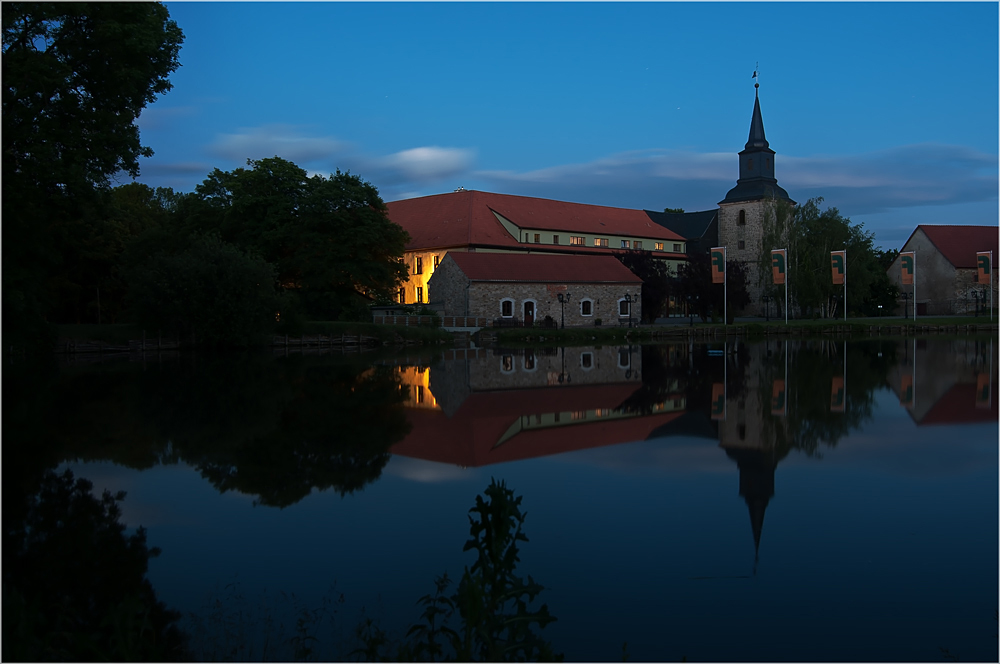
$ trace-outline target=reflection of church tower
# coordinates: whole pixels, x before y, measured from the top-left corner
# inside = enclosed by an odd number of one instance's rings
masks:
[[[765,136],[758,94],[755,90],[755,101],[748,140],[743,151],[739,152],[739,178],[736,185],[719,204],[719,245],[727,247],[728,260],[745,261],[749,263],[751,297],[753,301],[752,307],[759,307],[760,299],[757,295],[757,263],[760,259],[762,248],[763,223],[768,210],[776,200],[783,200],[795,205],[785,190],[778,185],[775,176],[774,155]]]
[[[744,498],[748,506],[755,547],[755,556],[759,548],[765,512],[770,499],[774,494],[774,475],[779,459],[773,450],[738,448],[726,450],[727,456],[736,461],[739,469],[739,495]]]

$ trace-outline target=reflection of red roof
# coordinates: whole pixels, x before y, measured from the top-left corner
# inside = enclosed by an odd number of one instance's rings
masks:
[[[931,408],[918,423],[918,425],[959,424],[997,422],[1000,418],[998,407],[996,390],[991,387],[991,398],[990,407],[976,407],[976,384],[954,384]]]
[[[642,283],[640,279],[613,256],[582,256],[566,255],[478,253],[450,252],[447,256],[454,260],[463,273],[473,281],[588,283]]]
[[[501,444],[496,444],[522,416],[534,414],[616,408],[638,388],[636,384],[560,387],[474,393],[465,400],[451,419],[441,411],[406,409],[411,430],[405,439],[391,448],[393,454],[468,467],[474,467],[646,439],[653,430],[680,416],[683,413],[667,413],[658,415],[590,421],[560,426],[523,430]]]
[[[619,235],[680,241],[685,238],[651,221],[644,211],[566,202],[469,190],[391,202],[387,204],[389,219],[406,229],[412,238],[406,249],[419,249],[476,245],[486,245],[530,248],[508,233],[494,215],[494,211],[521,228],[598,235]]]
[[[998,251],[998,238],[1000,238],[1000,229],[996,226],[943,225],[919,225],[918,227],[949,262],[956,268],[973,268],[977,267],[976,258],[976,252],[993,251],[994,260],[1000,258]]]

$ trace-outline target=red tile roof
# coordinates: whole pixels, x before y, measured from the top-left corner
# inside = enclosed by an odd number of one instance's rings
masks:
[[[921,426],[927,425],[978,423],[997,422],[999,418],[996,385],[991,386],[992,396],[987,408],[977,406],[977,384],[967,384],[963,383],[954,385],[939,399],[917,424]]]
[[[920,225],[916,228],[923,231],[926,236],[949,262],[956,268],[976,268],[976,252],[994,251],[994,262],[1000,257],[998,253],[998,238],[1000,238],[1000,229],[996,226],[943,225]]]
[[[593,235],[615,235],[676,241],[684,241],[683,237],[653,222],[644,211],[591,205],[470,190],[391,202],[387,204],[389,218],[404,228],[411,235],[408,250],[465,246],[506,246],[523,248],[527,246],[510,234],[496,218],[494,211],[521,228]]]
[[[529,254],[486,253],[478,252],[449,252],[444,260],[452,259],[465,275],[474,281],[553,283],[642,283],[641,279],[634,274],[617,259],[612,256]]]

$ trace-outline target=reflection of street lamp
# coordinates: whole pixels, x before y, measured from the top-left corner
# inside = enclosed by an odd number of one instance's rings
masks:
[[[769,303],[772,298],[766,294],[762,296],[762,300],[765,304],[765,310],[766,322],[769,322]]]
[[[569,301],[571,296],[567,293],[568,294],[559,293],[557,296],[558,300],[561,305],[562,315],[561,323],[561,327],[564,328],[564,307],[565,303]]]
[[[631,305],[633,300],[631,294],[626,293],[624,299],[627,305],[629,322],[629,328],[633,327],[632,326]]]
[[[565,382],[567,383],[571,382],[571,377],[565,373],[565,347],[561,347],[561,371],[558,377],[558,382],[561,384]]]

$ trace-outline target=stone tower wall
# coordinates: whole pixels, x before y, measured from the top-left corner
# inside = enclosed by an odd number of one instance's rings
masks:
[[[748,290],[752,301],[743,312],[744,315],[763,315],[763,304],[761,298],[764,284],[758,285],[761,269],[759,262],[762,250],[763,234],[763,225],[769,206],[773,206],[773,202],[766,200],[755,200],[735,203],[721,203],[719,211],[719,246],[727,246],[727,259],[746,262],[749,279]],[[745,211],[745,224],[739,225],[739,210]],[[739,247],[743,241],[743,249]]]

